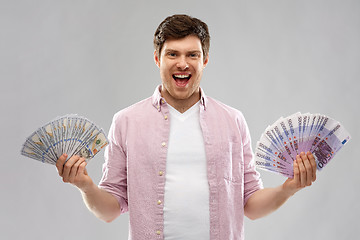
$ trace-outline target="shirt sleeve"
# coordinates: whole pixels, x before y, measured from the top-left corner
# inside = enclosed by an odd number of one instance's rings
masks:
[[[247,201],[253,193],[254,193],[258,190],[263,188],[263,184],[261,179],[260,174],[256,169],[254,160],[254,156],[251,145],[251,139],[249,130],[245,119],[241,113],[239,120],[240,124],[239,123],[241,133],[243,146],[244,168],[244,206],[246,205]]]
[[[127,185],[127,181],[126,154],[122,138],[125,134],[121,134],[122,127],[120,119],[119,114],[116,114],[113,119],[108,135],[109,143],[105,150],[104,156],[105,160],[102,170],[103,174],[99,184],[99,187],[105,190],[113,195],[118,201],[120,205],[120,213],[124,213],[128,211]]]

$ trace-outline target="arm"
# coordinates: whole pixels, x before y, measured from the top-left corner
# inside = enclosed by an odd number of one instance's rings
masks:
[[[73,156],[65,163],[67,156],[68,155],[64,154],[58,159],[56,165],[59,175],[62,177],[64,182],[70,183],[77,187],[80,191],[82,195],[84,201],[89,210],[94,213],[94,215],[103,220],[107,222],[111,222],[113,220],[118,216],[120,212],[120,208],[119,204],[117,200],[114,196],[102,189],[95,185],[94,183],[87,173],[86,168],[86,163],[85,159],[78,156]]]
[[[290,178],[285,181],[282,185],[275,188],[267,188],[256,191],[248,200],[244,208],[245,214],[248,217],[253,220],[267,215],[274,211],[284,204],[287,200],[297,192],[307,186],[310,186],[316,179],[316,163],[314,157],[309,151],[307,154],[303,153],[297,156],[294,162],[294,178]]]

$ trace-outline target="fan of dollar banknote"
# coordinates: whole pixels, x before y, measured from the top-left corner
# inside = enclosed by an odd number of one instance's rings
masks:
[[[69,114],[64,116],[56,118],[38,129],[27,138],[21,150],[21,154],[27,157],[40,161],[44,163],[56,164],[57,159],[64,153],[68,154],[68,158],[74,155],[78,155],[87,159],[87,160],[92,158],[103,148],[109,143],[103,130],[101,129],[92,122],[84,117],[73,114]]]
[[[324,168],[335,155],[351,138],[349,134],[341,123],[327,116],[319,114],[309,114],[311,113],[301,114],[299,112],[285,118],[282,117],[273,124],[267,127],[256,145],[255,154],[255,163],[258,168],[281,174],[287,177],[293,177],[293,162],[298,154],[310,151],[315,158],[318,170]]]

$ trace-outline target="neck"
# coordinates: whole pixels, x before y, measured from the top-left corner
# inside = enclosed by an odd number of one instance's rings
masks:
[[[189,98],[183,99],[179,99],[173,98],[167,91],[163,91],[162,89],[161,94],[163,98],[164,96],[164,98],[168,104],[169,104],[174,108],[181,113],[184,113],[200,100],[200,90],[193,93]]]

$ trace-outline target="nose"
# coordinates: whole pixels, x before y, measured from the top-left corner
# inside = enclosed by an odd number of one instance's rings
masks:
[[[190,67],[189,66],[188,64],[185,56],[181,56],[183,57],[179,57],[178,62],[177,61],[176,67],[180,70],[186,70]]]

